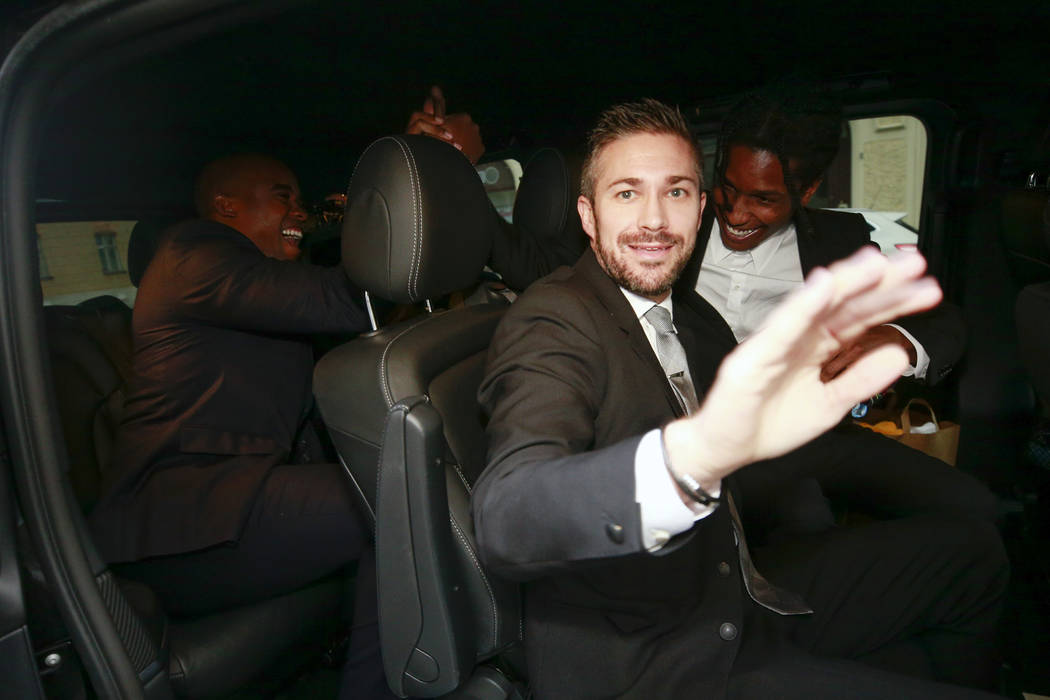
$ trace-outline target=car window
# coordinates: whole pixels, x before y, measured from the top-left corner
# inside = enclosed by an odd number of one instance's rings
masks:
[[[45,304],[75,304],[95,296],[112,295],[133,306],[136,290],[130,281],[127,270],[127,252],[129,236],[136,221],[121,220],[117,221],[82,221],[38,223],[36,227],[39,256],[40,282]]]
[[[516,194],[522,174],[522,165],[515,159],[505,159],[478,164],[476,168],[490,200],[497,211],[506,221],[511,222],[513,217],[513,208]]]
[[[811,206],[848,209],[860,212],[872,227],[871,239],[886,252],[915,245],[918,241],[927,153],[926,129],[920,120],[911,115],[893,115],[849,120],[842,133],[839,152],[828,170],[824,181],[811,202]]]

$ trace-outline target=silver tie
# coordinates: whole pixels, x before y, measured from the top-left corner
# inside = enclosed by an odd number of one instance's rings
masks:
[[[689,371],[684,348],[679,341],[668,310],[656,304],[645,313],[644,317],[656,331],[656,354],[682,407],[687,414],[692,414],[699,409],[699,403]],[[799,595],[773,585],[758,572],[753,563],[744,534],[741,520],[730,491],[724,489],[738,547],[739,562],[745,587],[750,597],[758,604],[774,612],[784,615],[810,614],[814,612]]]

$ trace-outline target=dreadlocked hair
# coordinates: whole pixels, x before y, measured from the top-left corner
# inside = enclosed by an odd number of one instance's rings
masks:
[[[838,152],[842,117],[841,107],[831,99],[797,83],[783,83],[747,94],[730,109],[723,122],[718,139],[715,167],[716,186],[723,184],[731,147],[739,145],[772,153],[781,165],[785,184],[800,233],[812,238],[815,233],[801,202],[801,193],[820,178]]]
[[[604,147],[621,138],[636,134],[667,134],[681,137],[693,150],[699,189],[704,190],[702,155],[684,117],[678,108],[651,98],[646,98],[637,102],[625,103],[613,106],[601,113],[593,129],[589,132],[587,142],[587,154],[583,164],[581,182],[581,195],[593,201],[598,173],[597,168],[598,157]]]

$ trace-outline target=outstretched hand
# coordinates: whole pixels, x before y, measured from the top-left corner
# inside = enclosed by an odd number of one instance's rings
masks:
[[[688,471],[702,483],[712,483],[748,463],[781,455],[809,441],[837,423],[852,405],[882,390],[900,376],[909,361],[906,352],[896,344],[877,346],[828,382],[821,380],[821,369],[828,360],[872,326],[934,306],[941,300],[941,290],[933,278],[922,278],[926,261],[917,253],[886,258],[874,250],[863,249],[847,259],[813,271],[802,288],[787,299],[767,320],[764,326],[725,359],[699,413],[668,425],[664,434],[669,457],[676,469]]]

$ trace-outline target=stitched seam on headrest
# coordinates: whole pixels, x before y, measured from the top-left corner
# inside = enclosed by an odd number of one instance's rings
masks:
[[[418,272],[421,254],[420,236],[422,225],[421,200],[421,194],[418,169],[411,151],[407,148],[402,140],[395,138],[405,157],[408,164],[413,193],[413,212],[414,216],[413,245],[411,264],[409,275],[409,294],[414,298],[417,293]]]

